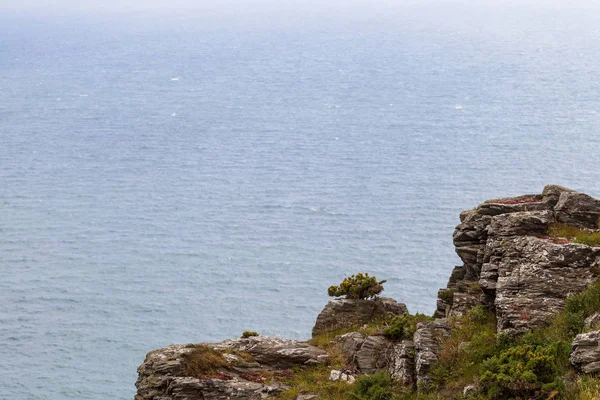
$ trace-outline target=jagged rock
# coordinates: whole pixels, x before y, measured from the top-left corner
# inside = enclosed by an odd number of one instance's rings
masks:
[[[572,352],[570,358],[571,363],[580,371],[590,374],[600,372],[600,331],[596,330],[591,332],[577,335],[573,341],[572,346]]]
[[[557,244],[536,237],[526,236],[525,237],[499,238],[488,241],[486,257],[488,261],[484,266],[482,274],[486,278],[479,282],[483,288],[495,291],[494,305],[498,322],[498,332],[511,334],[522,333],[543,325],[562,309],[567,296],[582,291],[594,280],[593,267],[600,262],[600,248],[595,248],[580,244]],[[495,283],[493,276],[497,276]]]
[[[476,385],[470,384],[472,385],[468,385],[463,388],[463,397],[466,398],[470,398],[468,397],[473,396],[477,395],[478,391],[478,389]]]
[[[356,379],[353,375],[346,371],[336,370],[331,370],[329,380],[334,381],[338,381],[338,380],[346,382],[350,384],[354,383]]]
[[[584,324],[584,328],[588,330],[595,330],[600,327],[600,313],[595,313],[585,319]]]
[[[362,333],[358,332],[352,332],[337,336],[336,339],[338,346],[342,352],[349,360],[353,360],[355,355],[360,349],[364,342],[367,336]]]
[[[449,315],[457,317],[461,317],[465,315],[470,309],[477,305],[482,303],[482,293],[475,294],[471,293],[463,293],[457,292],[453,294],[453,298],[452,303],[448,312],[448,316]]]
[[[543,201],[549,205],[549,206],[554,207],[558,201],[562,192],[574,192],[573,190],[557,185],[548,185],[544,187],[542,193]]]
[[[420,387],[426,387],[431,383],[431,379],[427,375],[432,366],[438,361],[438,356],[441,349],[441,344],[445,338],[449,338],[451,326],[446,321],[440,320],[429,322],[422,322],[417,324],[417,329],[414,335],[415,359],[415,372],[417,383]]]
[[[289,368],[314,364],[325,361],[326,352],[304,342],[285,339],[259,336],[255,337],[235,339],[217,343],[209,343],[204,345],[218,351],[223,351],[223,358],[230,365],[209,376],[185,376],[186,355],[194,351],[198,347],[193,345],[172,345],[148,353],[145,360],[138,369],[137,392],[134,400],[212,400],[223,399],[252,400],[276,397],[288,387],[276,381],[266,384],[262,376],[283,373]],[[255,361],[242,361],[236,354],[249,354]]]
[[[387,316],[389,314],[403,314],[408,312],[405,304],[399,303],[392,299],[383,297],[379,297],[372,300],[360,300],[343,298],[331,300],[321,312],[317,318],[315,325],[312,330],[312,336],[314,337],[322,333],[331,332],[341,329],[359,326]]]
[[[414,342],[410,340],[403,340],[400,342],[394,343],[392,349],[389,359],[387,369],[388,373],[396,380],[405,386],[410,387],[415,384],[415,349]]]
[[[561,222],[585,228],[598,229],[600,216],[600,201],[586,194],[577,192],[562,192],[557,203],[554,208],[557,220]]]
[[[382,369],[386,369],[388,363],[389,355],[393,346],[393,342],[389,339],[383,336],[368,336],[365,340],[360,348],[354,355],[354,361],[358,369],[362,372],[368,374],[372,374]]]

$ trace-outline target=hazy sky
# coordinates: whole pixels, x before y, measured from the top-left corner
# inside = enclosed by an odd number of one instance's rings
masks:
[[[186,10],[234,12],[248,10],[255,11],[302,10],[309,9],[322,12],[358,12],[387,9],[391,10],[417,6],[453,5],[472,6],[477,8],[486,7],[513,7],[527,5],[554,8],[597,8],[600,2],[593,0],[369,0],[333,0],[328,1],[308,0],[0,0],[0,10],[17,11],[21,10],[34,11],[41,11],[108,12],[147,11],[169,11]]]

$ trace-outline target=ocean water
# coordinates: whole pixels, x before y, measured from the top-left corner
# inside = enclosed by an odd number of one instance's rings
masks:
[[[450,239],[460,211],[489,198],[539,192],[546,183],[557,183],[600,197],[600,13],[573,9],[430,9],[416,8],[333,17],[289,14],[281,18],[252,15],[139,15],[67,16],[4,12],[0,18],[0,399],[132,399],[137,368],[148,351],[168,344],[218,340],[239,335],[244,330],[295,338],[308,338],[317,314],[327,302],[327,287],[360,270],[388,280],[384,294],[406,303],[412,312],[433,313],[437,289],[444,286],[452,267],[459,263]]]

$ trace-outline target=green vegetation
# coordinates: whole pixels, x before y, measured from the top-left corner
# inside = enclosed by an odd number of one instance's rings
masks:
[[[391,400],[400,399],[397,386],[392,380],[389,374],[383,372],[379,372],[369,376],[362,376],[357,379],[352,390],[349,394],[348,400]]]
[[[292,388],[280,394],[279,398],[283,400],[296,400],[299,394],[315,394],[319,395],[319,399],[328,400],[347,400],[350,392],[354,386],[342,381],[329,381],[331,367],[321,366],[304,369],[300,369],[294,370],[292,377],[283,381]]]
[[[253,331],[244,331],[242,334],[242,338],[247,338],[256,336],[260,336],[259,335],[257,332]]]
[[[561,223],[557,223],[548,227],[547,235],[556,240],[562,239],[571,242],[584,244],[590,246],[600,246],[600,232],[576,227]]]
[[[450,338],[443,342],[438,364],[433,367],[431,373],[434,383],[428,390],[436,391],[445,398],[451,398],[458,395],[464,386],[475,383],[481,387],[483,399],[533,398],[591,399],[600,387],[600,380],[581,378],[575,382],[564,377],[576,376],[569,361],[570,348],[573,337],[583,331],[585,318],[600,310],[600,282],[592,285],[583,292],[568,298],[563,311],[556,316],[548,326],[536,329],[524,335],[512,338],[495,334],[495,322],[492,314],[482,306],[474,307],[467,316],[455,322]]]
[[[416,325],[420,322],[432,321],[434,318],[419,313],[412,315],[407,313],[407,314],[396,315],[391,320],[388,327],[384,331],[384,335],[389,338],[397,340],[406,339],[411,339],[416,330]]]
[[[456,318],[451,321],[453,328],[449,338],[443,340],[438,362],[429,372],[433,383],[428,387],[420,387],[418,392],[413,389],[402,387],[393,381],[388,374],[381,372],[371,376],[359,376],[354,384],[328,381],[330,369],[349,369],[348,361],[335,344],[335,336],[352,331],[361,331],[366,334],[383,334],[395,341],[411,337],[414,333],[418,322],[432,320],[423,314],[391,316],[363,327],[324,334],[314,338],[311,343],[327,350],[330,355],[330,365],[298,369],[287,382],[292,388],[284,393],[281,398],[290,400],[302,393],[318,394],[322,400],[423,400],[463,398],[462,391],[465,386],[475,384],[481,391],[471,399],[539,399],[594,400],[600,398],[600,379],[588,376],[579,376],[573,369],[569,361],[570,346],[574,336],[583,331],[585,318],[600,310],[600,281],[584,291],[567,299],[563,311],[556,316],[547,327],[535,329],[529,333],[514,337],[496,334],[495,314],[481,305],[472,308],[463,318]]]
[[[200,378],[215,375],[219,370],[228,368],[231,366],[223,356],[222,352],[211,348],[205,345],[188,345],[194,349],[190,352],[183,355],[183,366],[184,370],[183,374],[187,376]]]
[[[373,297],[381,293],[384,289],[382,285],[386,280],[379,281],[373,276],[371,276],[367,273],[363,274],[362,272],[346,278],[337,286],[333,285],[329,287],[328,292],[329,296],[333,296],[337,297],[341,296],[345,296],[350,299],[365,299]]]

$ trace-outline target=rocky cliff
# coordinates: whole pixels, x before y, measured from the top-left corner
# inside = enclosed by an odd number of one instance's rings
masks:
[[[600,381],[585,381],[584,375],[600,371],[600,312],[600,285],[596,284],[600,270],[600,201],[585,194],[551,184],[539,194],[490,200],[471,210],[462,212],[453,237],[456,251],[463,263],[451,272],[447,287],[439,290],[437,305],[433,317],[409,314],[404,304],[385,298],[367,300],[333,299],[318,316],[309,342],[254,336],[214,343],[169,346],[149,353],[138,369],[136,400],[289,399],[342,399],[463,398],[558,398],[568,392],[596,391],[600,397]],[[384,385],[374,392],[388,394],[373,397],[370,385]],[[373,374],[381,380],[371,381],[364,377]]]

